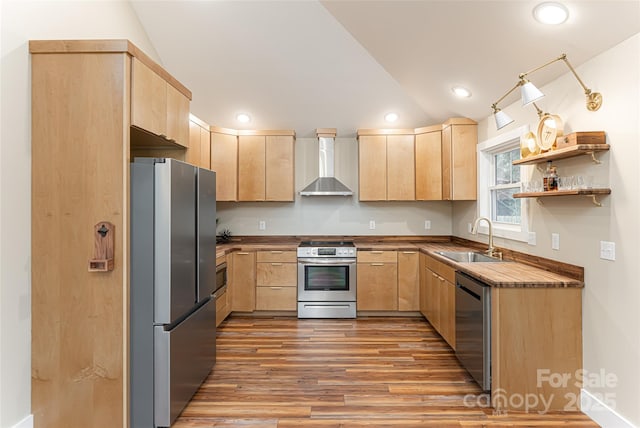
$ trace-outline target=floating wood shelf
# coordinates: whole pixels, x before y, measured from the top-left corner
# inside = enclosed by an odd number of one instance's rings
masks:
[[[542,163],[555,160],[585,155],[590,155],[592,159],[595,163],[601,163],[595,156],[595,152],[607,151],[610,149],[610,145],[606,144],[580,144],[577,145],[555,150],[513,161],[512,165],[530,165]]]
[[[601,206],[601,204],[597,199],[597,195],[607,195],[611,193],[611,189],[607,188],[594,188],[592,189],[585,189],[565,190],[541,192],[517,193],[513,195],[513,198],[540,198],[545,197],[568,196],[583,196],[590,197],[595,205]]]

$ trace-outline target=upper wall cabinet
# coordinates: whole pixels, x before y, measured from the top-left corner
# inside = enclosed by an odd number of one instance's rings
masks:
[[[475,200],[477,196],[477,162],[476,158],[477,142],[477,123],[471,119],[461,118],[452,118],[443,124],[442,135],[442,200]]]
[[[375,135],[377,131],[371,130],[359,131],[359,200],[364,201],[384,201],[415,200],[415,158],[413,129],[405,135]]]
[[[464,118],[451,118],[445,124],[413,129],[381,130],[370,129],[358,130],[359,146],[359,199],[363,201],[440,200],[476,200],[476,162],[477,122]]]
[[[217,172],[217,201],[275,201],[290,202],[294,201],[294,167],[295,157],[294,153],[295,137],[295,132],[290,130],[274,131],[238,131],[215,127],[211,127],[211,169]]]
[[[238,135],[238,201],[294,201],[294,135]]]
[[[131,124],[152,133],[165,138],[185,147],[189,147],[189,119],[190,99],[177,89],[144,63],[133,57],[132,67],[131,114]]]
[[[211,169],[216,172],[216,201],[237,201],[238,165],[238,141],[237,132],[233,130],[216,127],[211,127],[211,152],[210,161]]]
[[[204,168],[211,169],[211,149],[209,125],[192,115],[191,114],[189,125],[189,146],[186,155],[186,162]]]
[[[429,127],[417,129],[415,139],[415,154],[416,196],[416,200],[442,200],[442,184],[443,180],[442,171],[442,125],[437,125]]]

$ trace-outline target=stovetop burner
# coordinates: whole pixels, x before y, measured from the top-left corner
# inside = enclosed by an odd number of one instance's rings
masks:
[[[302,241],[299,245],[299,247],[356,247],[352,241]]]

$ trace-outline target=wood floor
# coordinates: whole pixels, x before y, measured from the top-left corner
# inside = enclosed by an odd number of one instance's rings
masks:
[[[360,318],[356,320],[298,320],[294,318],[246,318],[233,316],[218,327],[217,360],[215,368],[175,424],[173,428],[230,427],[290,428],[304,427],[599,427],[582,413],[553,413],[544,415],[517,413],[494,415],[492,409],[483,406],[479,388],[457,361],[452,351],[427,322],[420,318]]]

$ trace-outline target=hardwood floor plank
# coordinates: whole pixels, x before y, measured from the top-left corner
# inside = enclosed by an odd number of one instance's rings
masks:
[[[458,362],[453,351],[423,318],[359,318],[355,320],[300,320],[285,317],[255,318],[232,316],[218,327],[217,364],[173,427],[178,428],[232,427],[259,428],[425,427],[454,428],[489,427],[570,427],[590,428],[599,426],[582,413],[556,412],[542,415],[521,413],[495,414],[491,408],[483,407],[477,397],[483,392]]]

